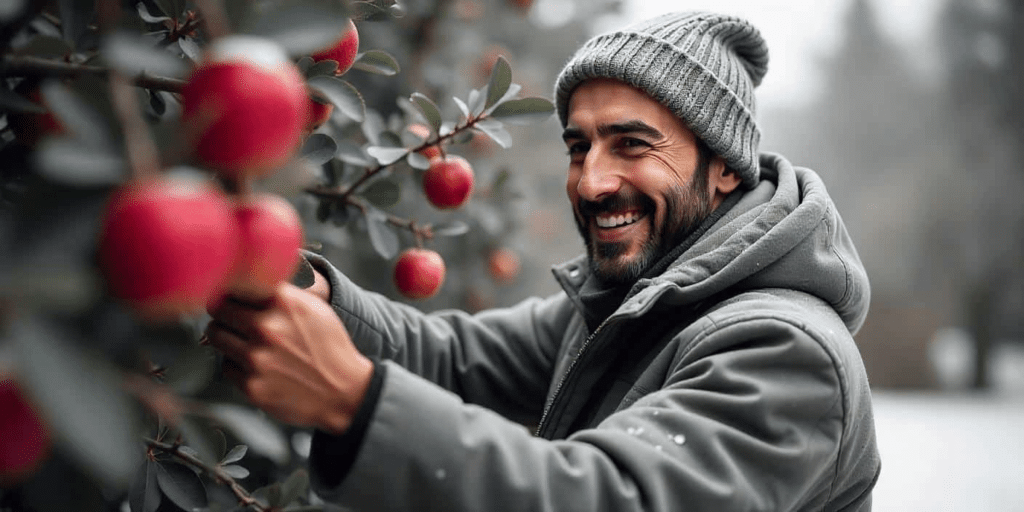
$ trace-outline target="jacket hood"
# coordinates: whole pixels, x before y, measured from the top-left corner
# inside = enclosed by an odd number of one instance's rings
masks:
[[[809,293],[829,303],[853,334],[861,327],[867,314],[870,297],[870,286],[865,270],[843,222],[821,179],[810,169],[794,167],[781,155],[766,153],[760,156],[762,178],[758,186],[751,190],[663,273],[657,277],[639,280],[615,314],[642,315],[657,305],[672,307],[692,305],[728,290],[736,292],[768,288],[787,288]],[[571,297],[577,296],[587,264],[584,256],[553,268],[556,277]]]

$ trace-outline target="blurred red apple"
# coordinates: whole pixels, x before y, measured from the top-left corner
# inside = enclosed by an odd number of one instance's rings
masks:
[[[442,257],[435,251],[419,248],[413,248],[405,251],[400,255],[394,270],[394,282],[399,292],[406,297],[414,299],[424,299],[434,296],[439,290],[444,281],[445,273],[445,266]]]
[[[172,320],[181,315],[201,310],[209,300],[219,295],[228,281],[239,245],[239,233],[233,210],[223,193],[205,183],[189,180],[161,178],[126,184],[113,194],[106,208],[99,246],[99,261],[112,295],[124,301],[145,319],[155,321]]]
[[[0,487],[12,486],[23,480],[33,472],[47,455],[50,445],[50,435],[45,425],[22,393],[16,382],[8,376],[0,375]]]
[[[491,276],[497,283],[508,284],[514,281],[518,275],[520,270],[520,260],[518,255],[510,249],[506,248],[499,248],[492,251],[488,256],[488,270]]]
[[[444,158],[434,159],[423,176],[424,191],[428,201],[436,207],[442,209],[451,209],[459,207],[466,202],[473,188],[474,178],[472,169],[467,159],[454,155],[448,155]]]
[[[306,127],[307,130],[314,130],[328,121],[334,109],[334,105],[329,102],[322,102],[316,98],[310,97],[309,102],[309,115]]]
[[[229,294],[257,304],[272,296],[278,285],[292,276],[299,262],[303,237],[301,219],[292,204],[283,198],[272,194],[256,194],[238,206],[235,212],[240,234],[240,250],[234,264]]]
[[[232,178],[265,176],[284,165],[299,148],[308,119],[309,100],[303,77],[280,46],[271,40],[252,36],[232,35],[215,40],[183,89],[183,121],[196,155],[201,162]]]

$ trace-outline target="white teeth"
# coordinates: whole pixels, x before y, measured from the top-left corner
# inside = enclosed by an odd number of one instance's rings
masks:
[[[599,216],[595,219],[598,226],[604,228],[612,228],[630,224],[635,222],[640,219],[641,215],[636,212],[631,212],[623,215]]]

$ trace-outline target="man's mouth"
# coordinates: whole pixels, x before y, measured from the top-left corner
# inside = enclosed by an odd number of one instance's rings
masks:
[[[623,212],[615,214],[604,214],[595,216],[595,222],[599,228],[616,228],[633,224],[644,217],[643,213],[634,210],[634,211]]]

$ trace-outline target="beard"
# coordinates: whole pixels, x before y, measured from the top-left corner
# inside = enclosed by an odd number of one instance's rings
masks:
[[[675,247],[705,219],[712,213],[713,206],[707,184],[708,180],[707,170],[698,168],[688,184],[672,186],[665,194],[666,211],[662,223],[656,224],[656,207],[652,198],[638,192],[619,193],[596,202],[579,199],[575,217],[578,229],[585,242],[590,267],[595,276],[607,286],[631,285]],[[585,219],[601,214],[637,208],[651,221],[651,233],[642,243],[636,256],[627,260],[624,256],[631,246],[631,242],[603,242],[594,240]]]

